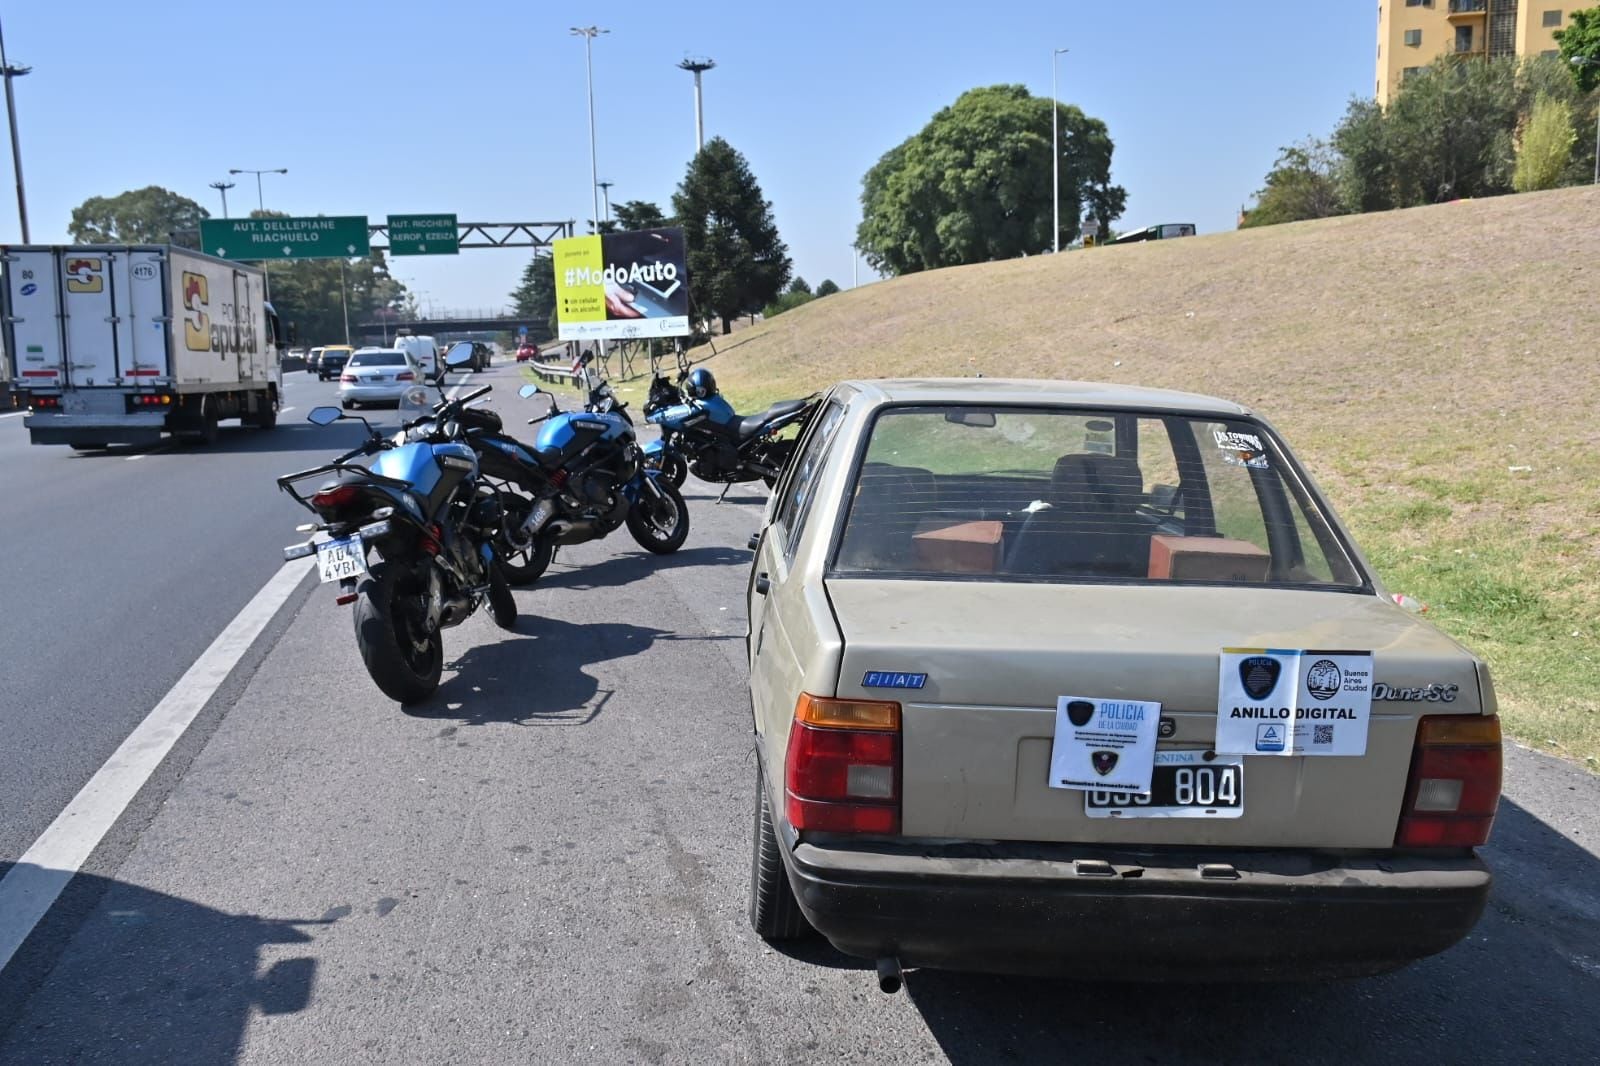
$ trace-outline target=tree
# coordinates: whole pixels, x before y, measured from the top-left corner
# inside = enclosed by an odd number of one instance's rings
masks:
[[[1600,7],[1570,12],[1568,16],[1568,26],[1555,31],[1553,35],[1559,47],[1561,60],[1570,71],[1580,92],[1588,93],[1600,88]],[[1588,63],[1575,65],[1572,61],[1579,58],[1593,61]]]
[[[1541,95],[1536,102],[1529,120],[1521,134],[1512,184],[1519,193],[1557,188],[1568,165],[1577,136],[1573,126],[1572,108],[1567,102]]]
[[[771,318],[817,299],[810,291],[796,291],[792,289],[767,305],[762,310],[763,318]]]
[[[1461,61],[1447,55],[1408,79],[1387,109],[1365,101],[1353,101],[1331,142],[1344,158],[1339,177],[1346,209],[1369,210],[1416,206],[1450,199],[1499,195],[1513,191],[1519,129],[1526,129],[1540,96],[1569,105],[1569,118],[1583,109],[1578,90],[1557,59],[1543,57]],[[1556,184],[1579,180],[1570,162]]]
[[[1315,138],[1311,138],[1281,150],[1273,169],[1267,174],[1265,187],[1256,193],[1256,206],[1247,212],[1240,228],[1246,228],[1326,217],[1345,213],[1338,180],[1340,157],[1330,144]]]
[[[818,285],[815,291],[815,295],[819,298],[834,294],[840,291],[839,286],[830,279],[826,279]]]
[[[685,235],[691,293],[699,315],[716,315],[721,321],[724,334],[730,331],[732,318],[760,309],[779,295],[790,276],[791,261],[772,216],[771,208],[744,157],[719,136],[709,141],[693,160],[673,197],[673,208]]]
[[[625,231],[665,227],[671,224],[656,203],[639,200],[633,200],[614,206],[613,211],[618,229]]]
[[[895,274],[1008,258],[1045,251],[1052,247],[1052,101],[1032,96],[1023,85],[1000,85],[966,91],[954,104],[939,111],[921,131],[885,153],[863,178],[863,218],[857,230],[857,245],[875,269]],[[1060,180],[1063,243],[1078,238],[1080,217],[1095,216],[1104,231],[1124,210],[1127,192],[1109,181],[1113,146],[1105,123],[1068,104],[1056,111],[1061,133]]]
[[[812,289],[803,277],[796,276],[790,284],[787,290],[789,294],[802,294],[812,295]]]
[[[556,288],[553,261],[550,255],[535,255],[523,272],[521,283],[510,295],[516,315],[534,320],[535,324],[530,327],[529,335],[538,343],[555,337]]]
[[[111,197],[91,197],[72,211],[67,231],[74,242],[119,244],[174,243],[187,247],[198,248],[199,220],[210,217],[208,212],[197,202],[159,186],[152,185]]]

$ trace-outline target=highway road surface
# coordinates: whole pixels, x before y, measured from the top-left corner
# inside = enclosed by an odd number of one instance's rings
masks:
[[[478,616],[446,634],[446,678],[434,700],[406,712],[377,692],[358,661],[348,609],[280,557],[302,516],[271,480],[349,446],[356,430],[300,423],[335,387],[296,373],[278,431],[228,431],[217,448],[120,449],[89,457],[27,445],[20,418],[0,418],[1,590],[0,928],[20,945],[0,973],[0,1063],[1027,1062],[1583,1062],[1600,1046],[1600,779],[1541,755],[1509,749],[1505,800],[1488,857],[1498,876],[1490,910],[1466,943],[1396,974],[1366,981],[1272,987],[1115,985],[910,971],[903,994],[881,995],[868,965],[813,942],[775,950],[752,935],[745,919],[754,774],[743,672],[748,537],[764,503],[759,489],[735,488],[726,503],[691,479],[692,534],[677,556],[649,557],[623,534],[563,551],[542,583],[516,594],[522,618],[511,633]],[[488,372],[501,412],[517,411],[515,368]],[[25,913],[61,885],[36,923]]]

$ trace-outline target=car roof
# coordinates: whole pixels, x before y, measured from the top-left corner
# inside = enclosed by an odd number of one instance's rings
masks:
[[[1246,406],[1209,396],[1173,390],[1094,382],[967,377],[963,378],[914,378],[854,380],[843,383],[856,388],[867,400],[877,403],[914,403],[1067,404],[1105,408],[1150,409],[1189,413],[1237,416],[1250,414]]]
[[[406,355],[407,353],[399,349],[370,346],[357,349],[354,354],[383,354]]]

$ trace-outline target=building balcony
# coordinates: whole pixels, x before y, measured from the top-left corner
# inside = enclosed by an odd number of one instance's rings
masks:
[[[1464,21],[1483,18],[1487,11],[1487,0],[1449,0],[1447,16],[1453,21]]]

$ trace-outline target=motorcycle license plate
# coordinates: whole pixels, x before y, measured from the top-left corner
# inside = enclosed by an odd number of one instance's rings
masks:
[[[320,580],[325,583],[359,576],[367,572],[361,538],[358,534],[343,539],[327,541],[317,545],[317,552]]]
[[[1091,818],[1239,818],[1243,812],[1243,770],[1241,757],[1224,755],[1206,761],[1200,751],[1158,751],[1153,769],[1151,792],[1144,794],[1131,794],[1085,791],[1085,814]]]

